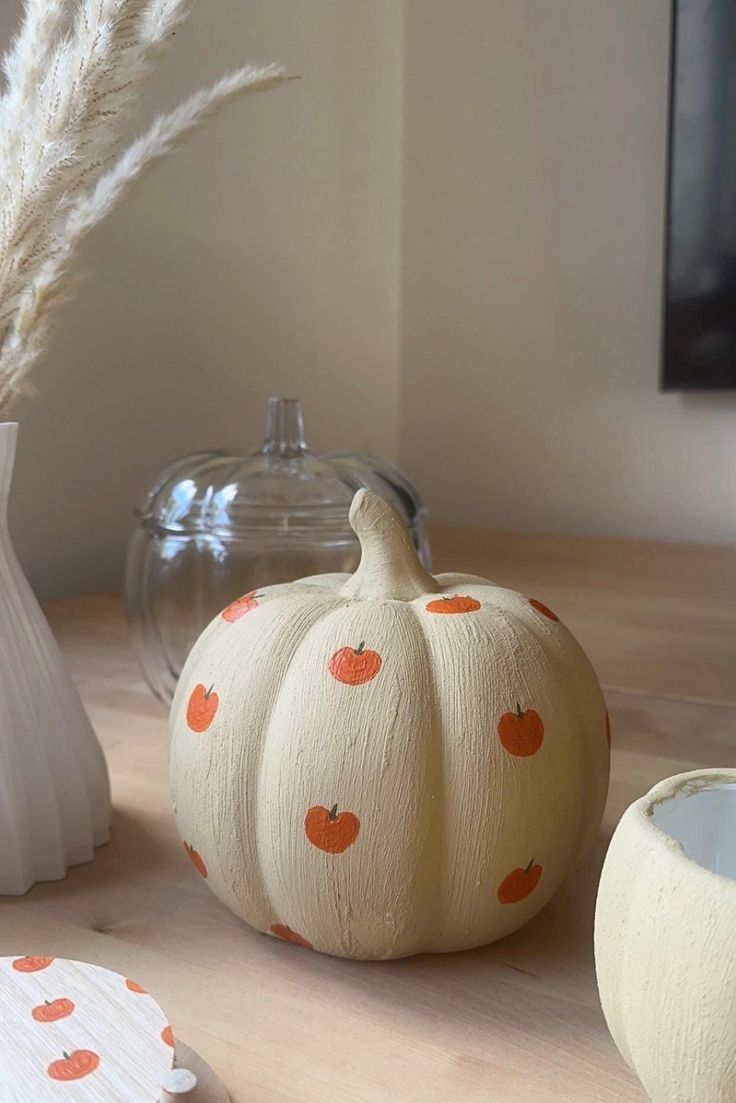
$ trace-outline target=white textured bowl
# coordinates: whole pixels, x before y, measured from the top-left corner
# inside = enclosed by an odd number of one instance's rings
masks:
[[[736,770],[700,770],[666,779],[629,807],[614,834],[602,872],[596,912],[595,947],[599,991],[608,1026],[622,1055],[638,1076],[654,1103],[731,1103],[736,1097]]]

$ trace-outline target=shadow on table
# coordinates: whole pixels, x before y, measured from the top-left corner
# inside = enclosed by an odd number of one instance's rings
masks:
[[[62,897],[72,899],[81,895],[98,894],[109,889],[111,884],[125,879],[129,883],[132,877],[148,877],[152,872],[171,868],[171,845],[164,832],[151,831],[149,824],[136,815],[113,808],[110,842],[97,848],[91,861],[70,867],[65,878],[58,881],[36,883],[21,899],[35,903]]]
[[[422,1020],[424,1032],[434,1023],[446,1034],[456,1035],[469,1045],[493,1024],[494,1031],[513,1033],[528,1028],[530,1014],[539,1022],[541,1006],[547,1042],[561,1042],[569,1049],[577,1023],[589,1025],[591,1015],[600,1021],[600,1037],[607,1047],[609,1043],[597,997],[593,961],[593,922],[598,879],[610,837],[602,833],[578,871],[563,886],[550,903],[525,927],[504,939],[481,948],[456,953],[422,954],[390,962],[356,962],[297,951],[284,955],[281,944],[273,947],[275,977],[280,974],[303,987],[318,989],[328,980],[331,993],[342,987],[345,1000],[364,1002],[373,1014],[381,1006],[401,1006],[408,1031],[412,1020]],[[499,999],[501,987],[506,997]]]

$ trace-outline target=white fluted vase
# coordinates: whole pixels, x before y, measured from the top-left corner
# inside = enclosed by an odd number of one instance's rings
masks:
[[[62,879],[70,866],[91,860],[94,848],[108,841],[110,810],[109,782],[104,756],[48,624],[15,555],[7,526],[7,509],[14,464],[18,425],[14,423],[0,424],[0,894],[24,894],[35,882]]]

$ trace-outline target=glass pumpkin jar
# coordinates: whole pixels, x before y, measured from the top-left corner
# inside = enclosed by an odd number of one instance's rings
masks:
[[[216,451],[193,453],[166,467],[136,512],[139,522],[129,541],[125,585],[126,609],[138,658],[150,688],[165,704],[171,701],[182,666],[195,640],[209,621],[235,598],[269,584],[291,581],[313,574],[355,571],[361,550],[347,519],[353,494],[362,487],[373,490],[396,506],[406,521],[422,563],[431,570],[425,508],[416,490],[393,464],[365,456],[342,453],[315,456],[305,443],[300,402],[294,399],[269,398],[265,441],[260,448],[248,454]]]

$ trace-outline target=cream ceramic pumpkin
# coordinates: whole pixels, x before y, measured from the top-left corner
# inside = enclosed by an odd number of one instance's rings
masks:
[[[469,948],[503,937],[529,920],[551,897],[597,833],[607,790],[609,758],[605,704],[596,678],[578,643],[545,605],[471,575],[448,574],[434,578],[420,565],[402,521],[389,505],[372,493],[361,489],[352,504],[351,521],[363,548],[355,575],[325,575],[265,588],[236,601],[205,629],[184,667],[171,711],[171,775],[176,819],[188,856],[219,898],[248,923],[262,931],[334,955],[373,960]]]

